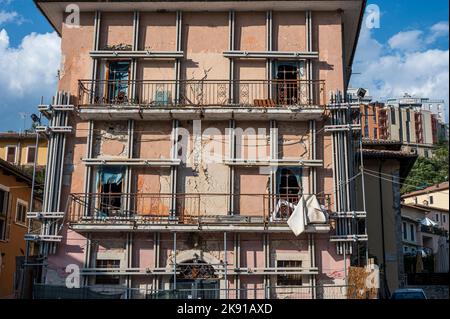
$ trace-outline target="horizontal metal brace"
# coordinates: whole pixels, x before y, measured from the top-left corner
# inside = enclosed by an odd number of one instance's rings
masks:
[[[62,238],[62,236],[56,235],[40,235],[30,234],[26,234],[23,238],[27,241],[35,241],[54,242],[61,242]]]
[[[294,52],[272,51],[225,51],[223,53],[224,57],[231,58],[240,58],[263,59],[282,58],[297,59],[319,59],[319,52]]]
[[[325,132],[348,131],[353,130],[361,130],[361,125],[357,124],[345,124],[343,125],[326,125],[324,128]]]
[[[334,235],[330,236],[330,242],[351,242],[366,241],[368,240],[368,236],[366,235]]]
[[[27,212],[27,218],[48,219],[59,219],[64,217],[65,213],[63,212]]]
[[[153,58],[154,59],[179,59],[184,57],[184,51],[148,51],[144,50],[140,51],[118,51],[102,50],[97,51],[91,51],[89,55],[93,58],[113,58],[117,57],[124,58],[141,58],[145,59],[145,58],[149,59]]]
[[[95,159],[92,158],[86,159],[81,160],[88,166],[112,165],[123,166],[146,166],[163,167],[167,167],[176,166],[180,165],[181,161],[180,159],[166,159],[168,160],[162,159],[125,159],[127,158],[119,159]]]
[[[353,211],[349,212],[334,212],[330,214],[330,218],[364,218],[367,216],[366,212],[362,211]]]
[[[36,128],[36,132],[41,133],[71,133],[73,129],[71,126],[39,126],[37,127]]]
[[[235,166],[298,166],[319,167],[323,167],[323,160],[314,160],[292,159],[266,160],[239,159],[238,159],[226,159],[222,162],[226,165]]]

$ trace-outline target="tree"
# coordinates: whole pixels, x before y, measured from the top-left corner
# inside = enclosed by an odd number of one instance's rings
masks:
[[[416,161],[401,190],[402,194],[421,189],[443,182],[448,181],[449,158],[448,143],[447,141],[441,141],[433,152],[433,157],[429,158],[423,157],[419,157]]]

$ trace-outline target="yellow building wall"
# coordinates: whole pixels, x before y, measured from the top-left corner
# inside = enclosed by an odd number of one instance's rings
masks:
[[[14,277],[16,269],[16,256],[25,256],[25,243],[24,236],[27,232],[27,227],[16,222],[16,216],[17,200],[19,199],[29,204],[31,193],[31,187],[26,183],[17,181],[15,175],[6,176],[0,168],[0,187],[5,188],[9,188],[9,197],[7,215],[7,229],[9,226],[9,231],[7,230],[5,240],[0,240],[0,253],[2,256],[0,270],[0,298],[5,298],[12,297],[14,293]]]
[[[416,204],[423,205],[425,200],[426,201],[428,202],[430,207],[434,207],[442,209],[448,209],[449,207],[449,189],[445,189],[437,192],[430,192],[426,194],[423,194],[404,198],[405,202],[405,204]],[[433,196],[433,204],[430,203],[430,196]]]
[[[35,139],[31,139],[23,141],[19,141],[18,139],[10,139],[4,139],[0,140],[0,158],[6,161],[7,153],[7,146],[17,146],[16,153],[16,165],[31,165],[34,163],[27,163],[28,147],[35,147]],[[47,161],[47,140],[40,139],[39,144],[38,151],[38,155],[37,166],[45,166]]]

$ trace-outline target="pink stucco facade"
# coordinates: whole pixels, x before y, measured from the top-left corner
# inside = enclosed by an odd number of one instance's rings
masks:
[[[311,287],[318,285],[343,285],[345,268],[351,259],[336,254],[336,245],[328,239],[335,229],[331,220],[308,224],[304,233],[295,236],[277,210],[277,203],[291,195],[316,194],[326,215],[334,210],[331,136],[323,129],[327,120],[325,108],[329,91],[345,91],[343,17],[339,10],[280,10],[274,5],[270,10],[213,10],[209,13],[198,10],[137,10],[119,11],[97,10],[102,14],[82,10],[79,28],[74,28],[61,21],[62,61],[59,90],[69,92],[77,110],[69,118],[74,133],[67,136],[61,208],[65,210],[68,222],[63,229],[63,238],[54,255],[48,256],[47,283],[63,283],[67,275],[64,270],[69,263],[82,267],[83,284],[96,286],[98,275],[85,271],[100,268],[99,261],[117,261],[116,267],[123,270],[114,286],[135,289],[134,297],[144,297],[145,291],[171,288],[175,281],[188,282],[197,278],[173,278],[174,264],[184,267],[193,262],[200,262],[212,267],[206,278],[215,282],[218,289],[246,292],[241,297],[264,297],[266,287],[276,287],[273,293],[287,293],[290,286]],[[163,92],[154,105],[138,108],[130,100],[118,106],[111,101],[86,103],[78,80],[96,80],[105,100],[116,94],[111,81],[119,74],[126,77],[126,94],[131,96],[134,84],[140,104]],[[269,95],[279,94],[281,78],[297,81],[293,88],[281,89],[287,95],[311,90],[300,81],[322,81],[319,100],[260,108],[256,103],[273,103]],[[93,220],[88,219],[115,205],[120,214],[139,216],[139,225],[133,227],[130,221]],[[289,53],[288,58],[228,57],[226,51]],[[122,180],[114,185],[104,184],[102,174],[112,166],[123,169]],[[174,100],[178,91],[187,96],[191,91],[197,102],[186,99],[182,105],[162,107],[156,104]],[[125,44],[142,55],[162,51],[163,57],[133,57],[117,48]],[[219,98],[234,89],[240,104],[231,107]],[[317,58],[300,58],[294,52],[317,52]],[[206,90],[198,94],[199,82],[206,79]],[[116,69],[116,62],[126,63],[128,71]],[[90,202],[85,206],[73,200],[74,196]],[[120,53],[115,55],[94,56],[101,51]],[[214,101],[202,107],[199,98]],[[312,67],[308,74],[306,65],[310,59]],[[305,160],[316,164],[294,164]],[[172,56],[177,51],[182,51],[182,57]],[[250,100],[250,105],[243,103],[244,96]],[[308,49],[308,36],[313,47]]]

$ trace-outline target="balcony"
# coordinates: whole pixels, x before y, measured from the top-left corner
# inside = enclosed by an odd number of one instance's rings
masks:
[[[207,114],[213,112],[223,114],[226,109],[230,111],[239,113],[239,109],[245,108],[245,112],[248,117],[248,108],[254,109],[254,113],[281,113],[288,113],[291,117],[293,113],[300,113],[322,115],[326,102],[325,82],[321,80],[316,81],[298,80],[192,80],[173,81],[167,80],[139,80],[135,81],[79,80],[78,105],[80,113],[89,114],[88,109],[95,109],[95,113],[104,112],[111,114],[131,112],[139,110],[140,117],[150,114],[151,118],[161,113],[168,114],[167,109],[193,113],[203,110]]]
[[[68,218],[73,228],[77,230],[99,230],[103,229],[122,230],[139,229],[143,230],[160,229],[182,229],[190,231],[201,229],[207,230],[240,229],[244,231],[276,229],[290,231],[287,225],[287,221],[299,199],[299,195],[241,194],[237,195],[223,194],[149,194],[135,193],[133,194],[72,194],[69,200],[68,210]],[[316,223],[310,222],[306,231],[315,232],[329,232],[329,223]],[[317,199],[328,210],[330,201],[329,194]]]

